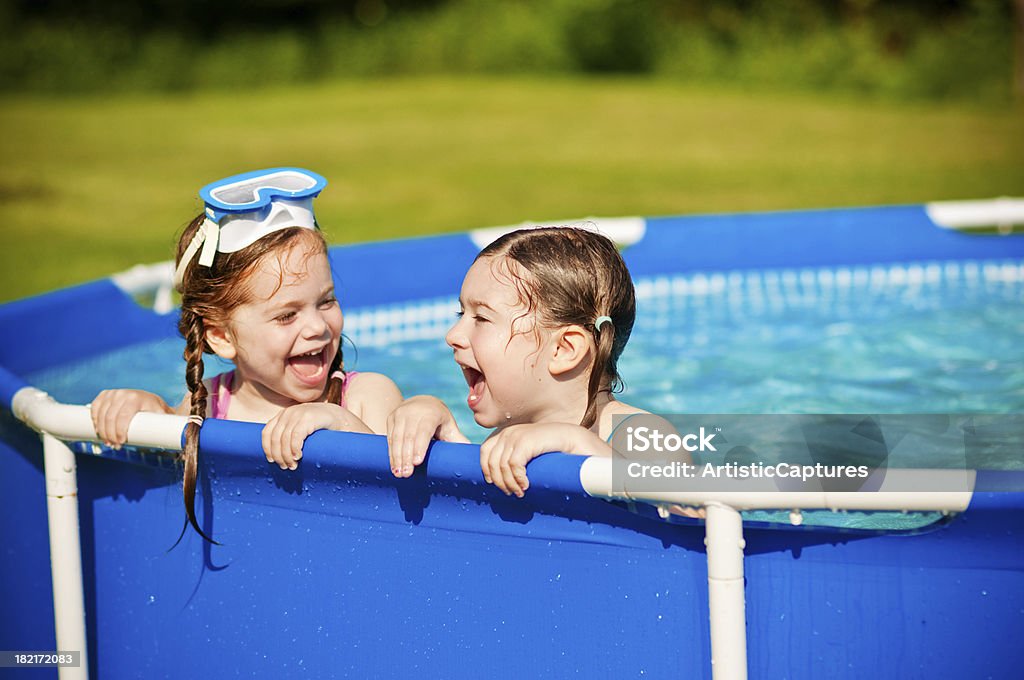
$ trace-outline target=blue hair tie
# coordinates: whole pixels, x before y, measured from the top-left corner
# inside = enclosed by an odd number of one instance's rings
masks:
[[[599,316],[595,321],[594,328],[595,326],[595,333],[600,331],[601,328],[604,323],[612,324],[612,319],[608,316]]]

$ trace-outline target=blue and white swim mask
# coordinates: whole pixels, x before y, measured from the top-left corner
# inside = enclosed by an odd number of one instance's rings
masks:
[[[284,167],[261,170],[228,177],[205,186],[198,192],[205,203],[206,219],[184,253],[175,271],[174,285],[180,289],[185,269],[198,252],[200,266],[212,266],[215,254],[235,252],[278,230],[294,227],[317,229],[311,201],[327,186],[326,178],[305,169]]]

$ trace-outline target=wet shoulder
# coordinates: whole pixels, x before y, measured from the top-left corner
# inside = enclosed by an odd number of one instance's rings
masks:
[[[392,380],[383,374],[371,372],[360,372],[351,376],[345,390],[345,406],[364,422],[372,431],[379,434],[385,432],[387,417],[402,401],[401,392]]]
[[[598,436],[605,441],[609,441],[617,427],[640,415],[649,415],[649,412],[634,406],[618,401],[610,401],[601,408],[598,417]]]
[[[394,391],[400,393],[394,382],[384,374],[372,372],[365,372],[359,371],[347,377],[346,396],[362,399],[368,396],[372,397],[377,393]]]

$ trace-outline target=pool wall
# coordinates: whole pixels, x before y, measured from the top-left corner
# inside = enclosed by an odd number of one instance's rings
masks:
[[[179,473],[158,453],[79,453],[78,480],[89,653],[92,677],[435,677],[710,677],[708,591],[703,526],[694,520],[667,524],[645,507],[639,512],[587,496],[578,482],[581,458],[552,454],[530,464],[532,488],[526,499],[507,498],[483,482],[473,447],[436,444],[425,467],[407,481],[391,478],[381,437],[324,432],[311,436],[299,471],[282,473],[259,456],[259,425],[212,421],[203,426],[200,513],[205,529],[224,545],[206,545],[191,531],[171,550],[183,525]],[[751,677],[930,678],[1016,677],[1024,661],[1024,497],[1018,493],[978,493],[967,512],[912,536],[818,528],[746,529],[747,654]],[[1024,258],[1024,236],[971,236],[934,226],[922,206],[746,215],[647,219],[645,236],[624,253],[635,277],[755,269],[966,261],[1018,263]],[[10,374],[0,381],[0,396],[8,407],[19,375],[173,333],[173,319],[143,309],[107,280],[0,306],[0,363]],[[3,556],[0,565],[0,650],[55,649],[44,478],[39,437],[4,411],[0,444]],[[477,250],[466,234],[331,249],[345,311],[453,295]],[[17,677],[54,677],[55,670],[17,671]]]

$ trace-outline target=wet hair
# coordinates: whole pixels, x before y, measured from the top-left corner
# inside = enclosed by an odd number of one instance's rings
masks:
[[[597,415],[597,396],[601,391],[614,392],[622,390],[622,381],[617,369],[617,362],[630,336],[635,320],[635,291],[629,271],[615,245],[609,238],[589,230],[569,227],[545,227],[520,230],[505,234],[483,249],[475,259],[505,257],[508,263],[508,272],[528,310],[536,313],[541,324],[553,327],[578,324],[594,335],[596,350],[589,381],[587,407],[580,425],[589,429],[595,422]],[[596,319],[607,315],[612,321],[595,328]]]
[[[191,396],[190,415],[205,418],[207,413],[208,390],[203,382],[204,376],[203,353],[214,353],[206,339],[206,330],[212,326],[225,326],[233,309],[252,300],[249,278],[263,265],[266,258],[277,254],[281,256],[294,246],[303,245],[309,247],[309,256],[327,253],[327,245],[320,230],[294,227],[276,231],[235,252],[217,252],[211,267],[199,265],[196,256],[185,269],[179,291],[181,295],[181,312],[177,328],[186,341],[184,351],[186,384]],[[183,491],[187,522],[205,539],[215,542],[200,529],[195,514],[195,494],[198,471],[199,424],[191,421],[186,427],[184,448],[181,455],[183,464]],[[328,402],[339,403],[344,381],[332,374],[344,369],[341,344],[331,366],[327,395]],[[179,240],[175,260],[177,264],[206,217],[201,213],[186,227]]]

